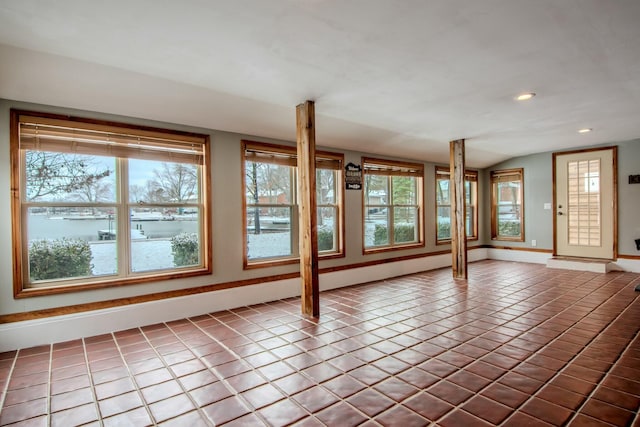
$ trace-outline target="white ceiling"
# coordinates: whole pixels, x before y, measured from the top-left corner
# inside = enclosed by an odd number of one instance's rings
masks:
[[[295,141],[295,106],[308,99],[316,101],[316,137],[319,145],[413,159],[448,163],[449,140],[467,138],[467,165],[481,168],[518,155],[640,138],[640,0],[192,0],[170,1],[144,0],[0,0],[0,97],[164,121]],[[515,102],[514,95],[531,90],[538,95],[528,103]],[[583,126],[595,129],[589,134],[576,133]]]

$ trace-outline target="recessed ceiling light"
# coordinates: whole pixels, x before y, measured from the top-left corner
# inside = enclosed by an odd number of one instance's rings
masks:
[[[532,99],[536,94],[532,92],[528,92],[530,93],[523,93],[517,96],[515,99],[519,101],[524,101]]]
[[[592,131],[594,129],[590,128],[581,128],[583,129],[579,129],[578,132],[584,134],[584,133],[588,133]]]

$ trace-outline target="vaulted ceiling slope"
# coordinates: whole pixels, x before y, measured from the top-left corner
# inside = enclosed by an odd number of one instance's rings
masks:
[[[295,105],[308,99],[316,101],[318,145],[428,161],[448,162],[449,140],[467,138],[467,164],[483,168],[513,156],[640,138],[640,0],[361,0],[183,0],[179,1],[133,0],[88,1],[84,0],[0,0],[0,97],[171,122],[289,140],[295,140]],[[528,102],[516,102],[513,97],[525,91],[538,94]],[[576,130],[587,127],[594,131],[581,135]]]

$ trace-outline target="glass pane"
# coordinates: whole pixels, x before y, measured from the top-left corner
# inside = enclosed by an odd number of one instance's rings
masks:
[[[451,225],[450,223],[451,219],[450,214],[451,210],[450,206],[440,206],[437,210],[437,240],[447,240],[451,238]]]
[[[418,240],[417,235],[418,231],[417,220],[417,207],[401,207],[397,208],[394,208],[394,243],[402,243],[415,242]]]
[[[475,235],[474,224],[474,216],[475,208],[476,207],[467,205],[466,208],[466,233],[468,237],[472,237]]]
[[[317,223],[317,227],[318,251],[336,251],[337,249],[336,242],[338,222],[336,216],[337,209],[333,207],[323,207],[318,208]]]
[[[497,209],[498,236],[516,237],[521,235],[520,226],[521,211],[520,189],[521,181],[509,181],[507,182],[497,182],[497,189],[498,200]]]
[[[133,203],[199,203],[198,170],[198,165],[135,159],[129,159],[129,201]]]
[[[337,181],[336,179],[337,171],[325,169],[316,169],[316,199],[317,205],[332,204],[336,204],[336,185]]]
[[[586,160],[584,161],[575,161],[567,163],[568,183],[568,219],[569,245],[592,246],[600,246],[601,242],[600,227],[600,214],[601,210],[599,189],[600,185],[600,160]]]
[[[437,179],[436,192],[437,204],[442,204],[449,205],[450,203],[449,184],[451,182],[447,179]]]
[[[201,264],[200,257],[200,213],[197,208],[190,206],[178,206],[172,209],[150,206],[137,207],[130,210],[131,247],[131,266],[133,272],[138,272],[167,269],[186,266],[196,266]]]
[[[291,216],[292,208],[288,207],[249,207],[247,211],[247,255],[248,259],[253,260],[262,258],[281,257],[292,256],[292,251]]]
[[[26,201],[44,202],[48,201],[63,202],[114,202],[116,197],[115,184],[115,158],[109,157],[82,155],[41,151],[25,151]]]
[[[404,176],[392,176],[393,200],[393,205],[416,205],[416,180],[414,177]]]
[[[469,181],[465,181],[465,201],[468,205],[472,204],[472,189],[476,186]]]
[[[369,214],[365,220],[365,247],[371,247],[389,245],[390,243],[388,234],[389,224],[389,219],[388,210],[386,208],[375,211],[375,213]]]
[[[365,177],[365,205],[388,205],[389,201],[388,196],[388,177],[384,176],[367,174]]]
[[[117,219],[115,208],[35,207],[27,210],[27,236],[28,240],[29,276],[30,281],[50,280],[115,274],[117,270],[116,239]]]
[[[246,192],[245,196],[248,204],[292,204],[292,195],[294,168],[287,166],[256,162],[246,161],[246,169],[245,186]]]

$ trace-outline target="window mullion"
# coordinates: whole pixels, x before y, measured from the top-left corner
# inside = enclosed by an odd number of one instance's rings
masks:
[[[131,265],[131,252],[130,243],[131,239],[129,198],[128,185],[129,176],[128,171],[128,158],[118,158],[116,162],[116,186],[117,190],[116,199],[118,205],[117,212],[117,216],[118,220],[117,225],[118,232],[116,240],[117,254],[118,276],[123,276],[131,274],[132,270]]]

